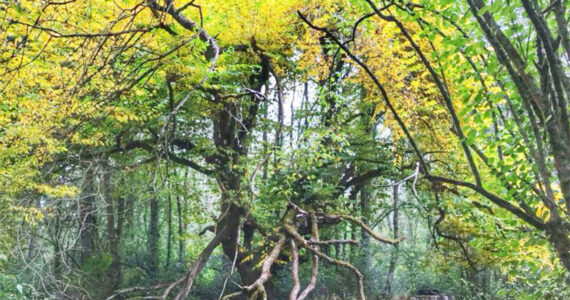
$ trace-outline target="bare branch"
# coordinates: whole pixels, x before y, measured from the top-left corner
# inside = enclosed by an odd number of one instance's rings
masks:
[[[258,279],[252,284],[248,286],[244,287],[244,289],[250,292],[256,290],[262,291],[262,293],[265,293],[264,285],[271,275],[271,267],[278,257],[281,251],[282,246],[286,243],[286,235],[282,234],[269,255],[264,261],[261,269],[261,273]]]
[[[188,273],[184,281],[184,286],[174,298],[176,300],[186,299],[192,287],[193,282],[195,278],[200,272],[206,263],[214,249],[220,244],[222,240],[226,235],[229,228],[225,227],[217,232],[216,236],[214,237],[194,262],[191,269]],[[164,298],[168,295],[163,295]]]
[[[312,267],[311,276],[308,284],[299,296],[297,300],[304,300],[312,291],[316,287],[318,272],[318,267],[319,257],[313,253],[312,258]],[[311,213],[310,217],[311,221],[311,236],[312,234],[311,240],[315,241],[319,241],[318,223],[315,215]],[[318,245],[315,245],[315,249],[319,249]]]
[[[327,245],[346,244],[350,244],[358,246],[360,245],[360,242],[356,240],[350,239],[337,239],[321,241],[316,241],[311,239],[311,240],[308,241],[309,244],[314,245]]]
[[[351,264],[345,261],[334,259],[317,249],[311,246],[308,241],[303,238],[290,223],[286,222],[284,226],[288,233],[303,247],[307,249],[318,256],[322,258],[326,261],[333,264],[344,267],[350,270],[354,273],[357,278],[359,289],[359,300],[365,300],[366,298],[364,293],[364,289],[363,280],[364,276],[362,274],[358,269]]]
[[[290,242],[291,252],[292,264],[291,269],[291,273],[293,281],[293,286],[290,292],[289,299],[290,300],[297,300],[297,296],[300,290],[300,283],[298,271],[299,267],[299,263],[298,250],[296,245],[295,240],[291,239]]]
[[[325,215],[325,217],[333,219],[342,219],[347,220],[359,226],[371,236],[375,239],[381,242],[393,245],[395,245],[399,243],[405,239],[405,237],[403,236],[396,239],[391,239],[383,237],[382,237],[377,234],[361,220],[355,217],[347,215]]]

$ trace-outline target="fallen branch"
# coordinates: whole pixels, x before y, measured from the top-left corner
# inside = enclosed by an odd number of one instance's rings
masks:
[[[175,300],[186,299],[186,298],[190,291],[194,280],[204,266],[213,251],[221,241],[227,232],[227,228],[218,231],[216,235],[209,243],[194,262],[191,269],[187,274],[187,275],[171,283],[164,283],[149,287],[133,287],[120,290],[105,299],[107,300],[111,300],[121,295],[137,291],[143,291],[157,289],[166,288],[161,296],[151,297],[154,299],[166,299],[173,288],[184,282],[184,286],[174,298]]]

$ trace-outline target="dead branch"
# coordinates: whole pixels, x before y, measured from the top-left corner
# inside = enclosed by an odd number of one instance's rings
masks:
[[[164,290],[162,296],[161,294],[161,299],[166,299],[167,296],[173,288],[183,282],[186,277],[187,276],[184,276],[179,279],[173,282]]]

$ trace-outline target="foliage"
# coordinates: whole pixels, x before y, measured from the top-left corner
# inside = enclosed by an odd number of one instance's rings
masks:
[[[288,299],[297,277],[301,287],[296,299],[315,277],[310,295],[316,299],[384,298],[411,295],[428,286],[464,299],[565,299],[570,297],[568,270],[570,266],[570,126],[568,120],[570,42],[568,32],[569,1],[512,1],[508,4],[478,0],[453,1],[285,0],[171,1],[46,1],[8,0],[0,4],[0,232],[0,299],[133,297],[166,294],[177,299],[212,299],[233,293],[238,297]]]

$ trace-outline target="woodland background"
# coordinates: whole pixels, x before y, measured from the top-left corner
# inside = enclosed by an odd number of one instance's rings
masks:
[[[570,3],[566,0],[444,0],[390,1],[356,0],[227,0],[223,1],[125,0],[104,1],[92,0],[0,0],[0,299],[389,299],[413,294],[425,286],[464,299],[570,299],[570,132],[568,102],[570,98]]]

